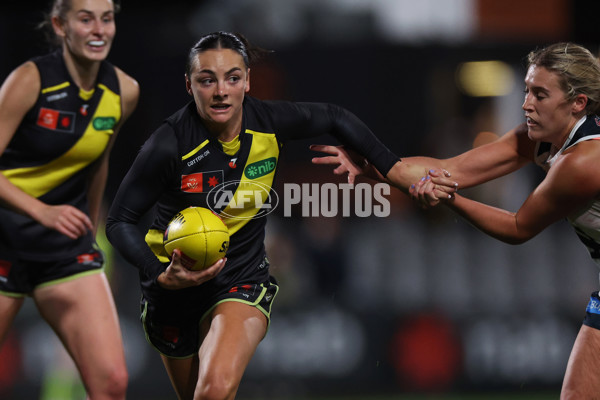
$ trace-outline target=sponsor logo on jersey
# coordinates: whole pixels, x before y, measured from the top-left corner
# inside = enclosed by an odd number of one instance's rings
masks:
[[[58,100],[59,100],[68,96],[68,94],[67,92],[64,92],[60,93],[51,95],[46,98],[46,101],[51,102]]]
[[[600,117],[596,116],[595,117],[595,121],[596,125],[600,127]]]
[[[223,182],[223,170],[218,170],[216,171],[208,171],[186,175],[182,175],[181,180],[181,191],[189,193],[203,193],[208,192],[219,185]]]
[[[203,153],[199,155],[193,159],[187,162],[187,166],[191,166],[197,163],[206,157],[210,155],[210,151],[208,149]]]
[[[229,167],[233,169],[237,168],[237,163],[236,165],[237,158],[232,158],[229,163]]]
[[[99,131],[108,130],[112,129],[115,125],[117,120],[113,117],[97,117],[93,119],[92,124],[94,128],[95,129]]]
[[[74,129],[76,113],[72,112],[63,111],[46,108],[41,108],[38,117],[37,121],[37,125],[47,129],[58,131],[71,133]]]
[[[256,179],[266,175],[274,171],[276,167],[277,163],[277,159],[274,157],[272,157],[267,159],[255,162],[251,164],[247,165],[244,171],[245,176],[249,179]]]

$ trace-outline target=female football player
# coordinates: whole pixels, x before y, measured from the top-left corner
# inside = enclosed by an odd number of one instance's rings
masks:
[[[43,317],[57,334],[78,368],[89,397],[93,399],[124,399],[128,380],[120,329],[112,295],[102,268],[103,258],[96,246],[94,236],[107,175],[109,152],[119,129],[136,107],[139,91],[137,81],[106,61],[115,33],[115,5],[112,0],[55,0],[46,22],[60,44],[57,50],[26,62],[15,69],[6,79],[0,89],[0,339],[4,339],[26,297],[31,296]]]
[[[107,226],[108,238],[127,260],[138,268],[142,287],[142,321],[149,342],[159,351],[176,393],[182,399],[233,399],[245,369],[268,327],[272,302],[279,288],[270,274],[264,245],[265,223],[263,203],[268,199],[279,160],[280,151],[285,141],[330,133],[347,145],[359,150],[385,174],[398,159],[385,148],[359,119],[344,109],[331,104],[276,101],[262,101],[245,94],[250,90],[250,63],[258,53],[240,36],[225,32],[215,32],[202,37],[190,51],[185,77],[186,89],[194,99],[167,119],[146,142],[120,186],[110,211]],[[186,270],[181,263],[181,253],[176,248],[171,259],[166,256],[162,243],[165,228],[172,217],[187,206],[199,206],[213,209],[223,217],[231,235],[227,256],[203,271]],[[153,222],[144,239],[137,226],[143,215],[156,205]]]
[[[424,206],[434,205],[441,201],[486,234],[507,243],[518,244],[531,239],[553,223],[566,218],[571,223],[580,239],[588,248],[592,259],[600,265],[600,176],[597,172],[600,164],[600,65],[597,58],[582,46],[570,43],[558,43],[529,53],[525,83],[525,99],[522,107],[525,113],[526,125],[516,128],[494,142],[474,149],[446,161],[423,158],[403,159],[406,165],[414,162],[429,165],[436,170],[409,187],[402,175],[402,163],[397,164],[387,176],[389,181],[406,190]],[[593,292],[567,366],[561,394],[562,399],[595,399],[600,392],[600,377],[596,372],[600,366],[600,298],[598,292]],[[547,172],[545,178],[532,192],[517,212],[510,212],[474,201],[454,193],[455,182],[459,182],[461,187],[473,186],[510,173],[533,161]],[[339,174],[348,171],[348,165],[353,174],[360,174],[362,169],[350,159],[343,149],[319,146],[314,149],[332,154],[332,156],[314,160],[318,163],[345,163],[336,169]],[[443,174],[443,170],[451,172],[452,179]]]

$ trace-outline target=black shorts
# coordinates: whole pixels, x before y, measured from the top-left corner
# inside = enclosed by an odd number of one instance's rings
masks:
[[[586,314],[583,323],[584,325],[600,330],[600,299],[598,291],[591,293],[591,297],[586,309]]]
[[[102,272],[104,258],[101,251],[97,248],[92,248],[87,252],[63,260],[45,261],[37,261],[18,259],[6,251],[0,251],[0,294],[12,297],[24,297],[31,294],[34,289],[74,279],[83,276]]]
[[[270,277],[269,283],[245,283],[236,285],[212,297],[201,305],[194,302],[188,297],[177,303],[170,301],[168,307],[174,307],[178,310],[189,309],[190,313],[178,312],[172,312],[175,318],[165,319],[159,309],[164,308],[164,304],[157,304],[158,300],[149,300],[143,297],[141,303],[141,319],[147,341],[163,355],[173,358],[188,358],[196,355],[201,345],[200,336],[200,325],[203,319],[219,304],[229,301],[239,302],[258,308],[266,317],[269,324],[270,320],[271,306],[279,288],[274,278]]]

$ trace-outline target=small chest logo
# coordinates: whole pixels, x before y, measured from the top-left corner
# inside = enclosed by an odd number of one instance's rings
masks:
[[[223,182],[223,170],[218,170],[216,171],[208,171],[186,175],[182,175],[181,180],[181,191],[188,193],[205,193],[210,191],[210,190]]]
[[[249,179],[256,179],[266,175],[274,171],[277,164],[277,160],[274,156],[270,158],[266,159],[247,165],[244,171],[245,176]]]
[[[71,133],[74,129],[76,113],[45,108],[41,108],[38,115],[37,124],[39,126],[51,130]]]
[[[99,131],[109,130],[113,128],[116,123],[116,119],[113,117],[96,117],[95,119],[94,117],[92,124],[94,128],[95,129]]]

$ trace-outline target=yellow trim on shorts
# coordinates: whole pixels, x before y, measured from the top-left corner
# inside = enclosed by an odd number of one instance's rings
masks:
[[[13,298],[23,298],[27,297],[27,294],[23,293],[9,292],[4,291],[0,291],[0,295]]]
[[[34,290],[57,284],[71,281],[81,277],[93,275],[105,272],[103,267],[101,268],[95,269],[81,272],[67,277],[49,281],[41,284],[35,287],[34,286]]]
[[[268,288],[268,287],[261,283],[262,289],[261,293],[255,302],[251,302],[246,300],[235,298],[227,298],[217,302],[205,312],[199,321],[200,325],[204,319],[220,304],[227,302],[237,302],[251,306],[256,308],[264,314],[267,319],[267,332],[270,326],[270,322],[271,318],[269,312],[261,306],[259,304],[263,299]],[[277,289],[271,300],[271,304],[273,303],[277,295],[279,290],[279,286],[277,284]],[[270,285],[274,285],[271,282]]]

